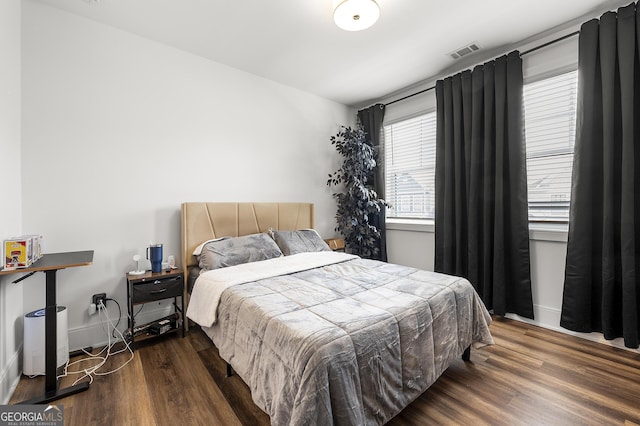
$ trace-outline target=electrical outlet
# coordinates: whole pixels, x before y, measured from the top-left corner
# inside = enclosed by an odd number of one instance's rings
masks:
[[[106,308],[106,301],[107,303],[106,297],[106,293],[101,293],[97,294],[94,294],[92,297],[93,304],[95,304],[97,308],[100,304],[102,301],[102,303]]]

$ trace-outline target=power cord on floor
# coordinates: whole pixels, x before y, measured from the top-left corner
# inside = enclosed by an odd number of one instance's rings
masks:
[[[95,376],[104,376],[118,371],[130,362],[134,358],[134,354],[127,340],[117,328],[117,322],[115,325],[109,317],[108,313],[104,304],[101,301],[97,307],[100,318],[103,314],[108,322],[106,332],[108,339],[107,345],[97,354],[92,354],[83,349],[81,350],[88,356],[79,360],[72,362],[67,361],[62,374],[58,378],[74,375],[81,376],[75,380],[73,386],[88,377],[89,383],[93,382]],[[130,356],[123,364],[116,368],[108,371],[97,371],[103,367],[110,356],[118,354],[129,350]],[[69,367],[92,362],[97,362],[96,364],[88,367],[82,368],[76,371],[69,371]],[[126,345],[118,351],[112,352],[114,345],[120,340]],[[118,336],[112,342],[112,335],[116,332]],[[113,326],[113,332],[108,332],[109,325]]]

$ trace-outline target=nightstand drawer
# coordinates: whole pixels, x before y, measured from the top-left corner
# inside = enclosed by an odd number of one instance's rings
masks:
[[[134,303],[141,303],[173,297],[182,297],[183,289],[182,275],[172,276],[174,277],[161,278],[142,284],[133,284],[133,299]]]

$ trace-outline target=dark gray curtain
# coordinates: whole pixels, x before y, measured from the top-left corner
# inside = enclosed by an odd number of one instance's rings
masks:
[[[382,141],[381,134],[385,110],[385,104],[377,104],[368,108],[358,111],[357,116],[365,131],[369,142],[374,147],[376,158],[376,166],[375,173],[373,177],[373,187],[380,198],[384,199],[385,195],[384,166],[384,150],[381,141]],[[387,257],[386,242],[385,207],[382,206],[380,214],[371,219],[371,223],[379,229],[381,237],[378,242],[379,254],[378,259],[387,262]]]
[[[640,281],[638,277],[640,269],[640,81],[638,19],[635,3],[614,12],[605,13],[600,19],[587,22],[581,28],[579,42],[579,71],[578,106],[568,242],[561,322],[561,327],[580,332],[602,332],[607,340],[623,336],[626,347],[638,348],[640,332]]]
[[[486,306],[496,314],[514,313],[533,319],[533,309],[530,274],[527,191],[523,109],[523,90],[522,61],[517,51],[436,83],[437,113],[436,164],[435,271],[466,277],[473,284]]]

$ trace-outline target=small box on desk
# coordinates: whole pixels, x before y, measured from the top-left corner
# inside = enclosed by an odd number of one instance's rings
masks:
[[[27,235],[24,237],[32,238],[33,244],[33,262],[35,262],[41,258],[42,258],[43,254],[43,236],[39,234],[35,234],[31,235]]]
[[[42,235],[23,235],[25,236],[16,237],[6,240],[3,243],[4,258],[3,269],[6,270],[12,270],[30,267],[35,262],[42,257]]]

